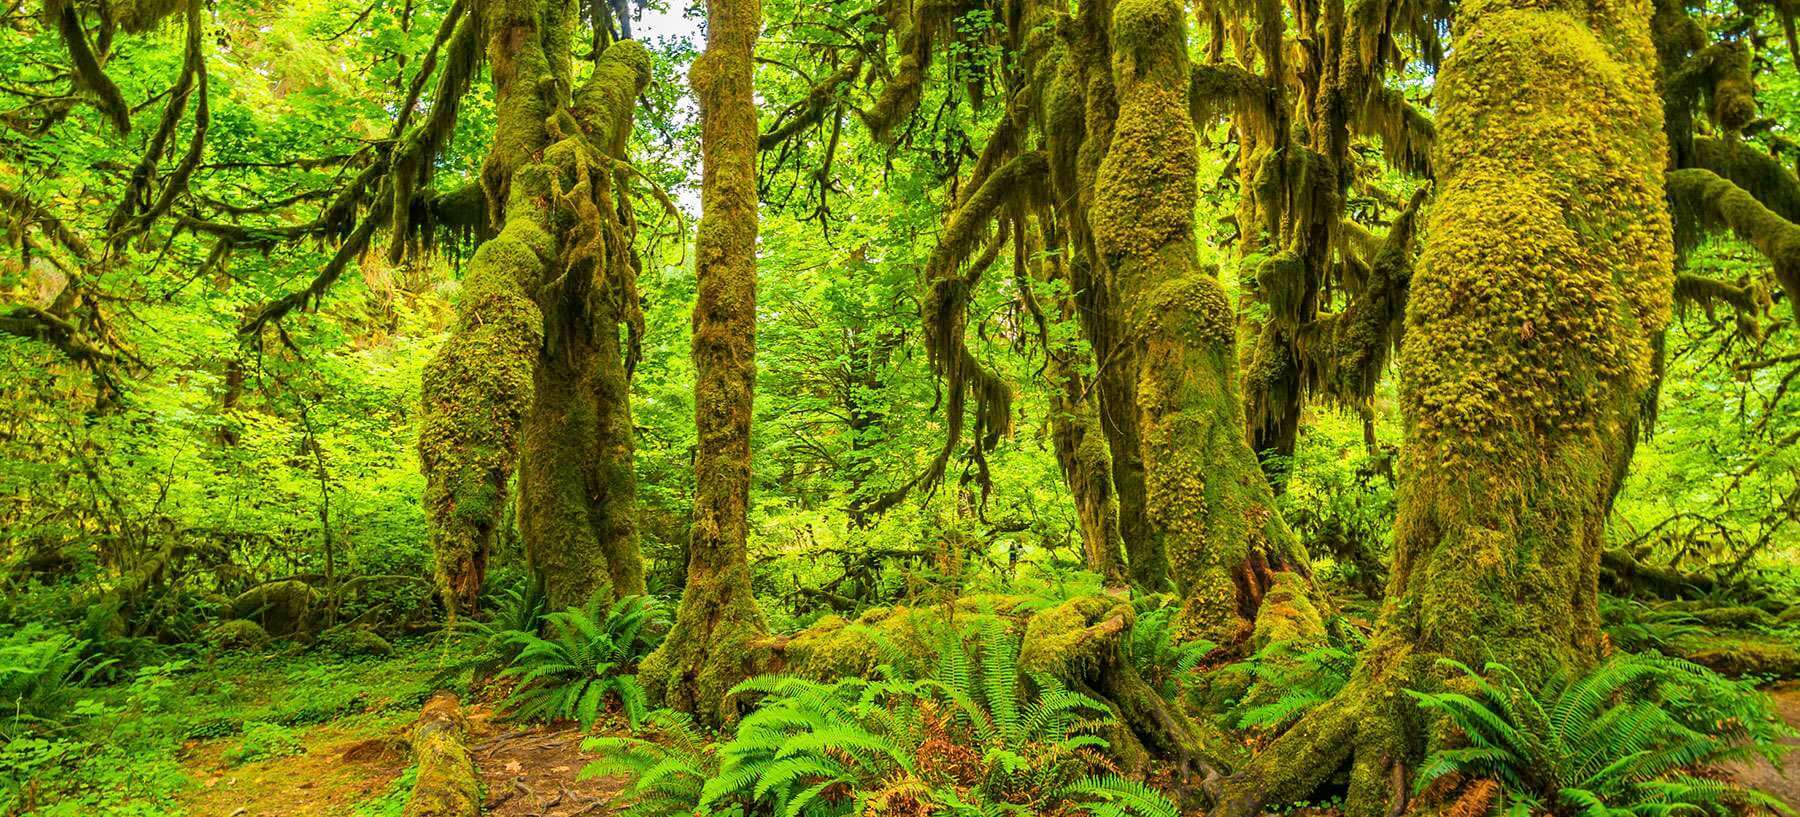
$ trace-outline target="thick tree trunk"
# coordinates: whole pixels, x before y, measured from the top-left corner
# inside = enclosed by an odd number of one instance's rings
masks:
[[[696,240],[697,301],[694,313],[693,357],[696,371],[696,417],[698,440],[694,517],[688,555],[687,582],[673,628],[663,644],[641,665],[640,676],[651,696],[711,724],[735,720],[726,692],[768,664],[767,625],[753,595],[746,553],[747,506],[750,483],[750,433],[754,380],[757,211],[756,166],[758,126],[752,88],[754,44],[760,32],[761,0],[708,0],[708,46],[689,71],[700,108],[703,213]]]
[[[1160,536],[1148,520],[1144,464],[1139,437],[1136,390],[1137,364],[1107,263],[1096,248],[1089,215],[1095,200],[1095,181],[1111,140],[1118,109],[1113,88],[1110,30],[1111,2],[1082,2],[1072,35],[1038,61],[1045,103],[1043,128],[1056,198],[1066,204],[1055,209],[1064,220],[1072,253],[1068,273],[1082,327],[1095,356],[1096,373],[1094,385],[1096,417],[1107,442],[1113,488],[1118,507],[1119,529],[1131,582],[1148,592],[1160,592],[1170,587],[1168,559]]]
[[[535,403],[524,421],[519,478],[521,535],[530,565],[542,578],[550,606],[553,610],[580,604],[604,586],[617,598],[646,592],[637,534],[636,476],[632,464],[633,439],[629,403],[629,391],[616,332],[597,326],[592,343],[571,340],[564,354],[545,354],[536,371]]]
[[[1235,383],[1234,316],[1221,282],[1196,264],[1193,231],[1197,154],[1186,96],[1189,79],[1183,8],[1172,0],[1124,0],[1113,13],[1112,45],[1119,112],[1111,144],[1099,170],[1092,219],[1097,248],[1111,264],[1137,361],[1136,399],[1150,523],[1161,534],[1183,602],[1180,623],[1183,636],[1232,643],[1248,638],[1263,596],[1277,571],[1307,572],[1307,563],[1297,541],[1275,511],[1270,490],[1244,437],[1244,414]]]
[[[1654,85],[1647,3],[1489,1],[1459,7],[1455,51],[1439,75],[1438,197],[1408,306],[1401,401],[1408,424],[1390,588],[1370,646],[1340,698],[1319,707],[1234,777],[1218,814],[1249,817],[1271,802],[1303,796],[1353,756],[1347,812],[1354,817],[1391,814],[1405,791],[1407,767],[1426,742],[1400,690],[1434,685],[1437,657],[1505,663],[1532,685],[1593,660],[1600,646],[1597,586],[1608,490],[1641,394],[1651,377],[1651,338],[1667,321],[1673,254],[1662,180],[1666,149]]]
[[[483,580],[490,546],[502,518],[505,486],[525,449],[519,515],[526,552],[558,607],[581,603],[593,589],[609,581],[615,594],[642,593],[628,395],[617,328],[636,303],[629,214],[614,164],[623,159],[635,98],[649,80],[649,54],[635,42],[620,42],[599,56],[592,77],[572,99],[568,90],[571,11],[565,0],[509,0],[486,9],[498,108],[493,145],[483,169],[483,186],[500,233],[477,249],[465,275],[458,324],[425,370],[420,453],[426,484],[425,500],[441,586],[452,610],[473,610]]]

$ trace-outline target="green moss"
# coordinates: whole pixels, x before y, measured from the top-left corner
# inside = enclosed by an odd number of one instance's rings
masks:
[[[242,619],[233,619],[216,624],[207,630],[206,637],[207,643],[219,650],[251,650],[264,647],[271,639],[262,626],[254,621]]]
[[[321,633],[318,642],[320,646],[342,656],[373,656],[382,657],[392,655],[394,649],[387,640],[371,630],[359,627],[339,626]]]
[[[1792,638],[1745,634],[1715,635],[1681,640],[1676,645],[1677,651],[1685,658],[1726,675],[1783,678],[1800,677],[1800,647]]]
[[[1775,619],[1768,612],[1756,607],[1739,605],[1719,607],[1705,606],[1693,609],[1690,614],[1703,625],[1714,628],[1739,629],[1757,625],[1771,625]]]
[[[1019,657],[1019,666],[1023,671],[1049,674],[1065,678],[1080,678],[1109,661],[1118,647],[1120,639],[1136,622],[1135,612],[1127,601],[1111,596],[1098,595],[1078,597],[1032,616],[1027,623]]]
[[[1259,650],[1275,643],[1303,644],[1321,643],[1325,636],[1324,620],[1312,600],[1312,588],[1310,582],[1295,573],[1282,571],[1272,574],[1273,584],[1267,592],[1257,613],[1252,646]]]

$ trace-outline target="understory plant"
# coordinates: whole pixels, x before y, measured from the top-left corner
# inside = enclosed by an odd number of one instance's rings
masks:
[[[1107,707],[1051,678],[1021,673],[1017,664],[1018,641],[992,622],[983,631],[978,649],[965,649],[960,638],[948,638],[931,678],[915,680],[890,677],[886,666],[875,679],[849,678],[831,684],[790,676],[764,676],[741,683],[731,694],[761,698],[728,739],[709,744],[682,718],[658,713],[649,721],[654,737],[598,738],[586,744],[603,758],[583,771],[584,776],[623,773],[631,779],[617,802],[631,815],[714,814],[772,814],[788,817],[918,812],[981,815],[1087,812],[1108,817],[1176,817],[1176,807],[1153,788],[1113,776],[1107,741],[1094,733],[1112,721]]]
[[[55,725],[73,703],[78,689],[113,662],[109,659],[83,656],[88,643],[64,633],[53,631],[36,622],[20,628],[0,641],[0,708],[0,744],[18,737],[35,726]]]
[[[1231,714],[1238,728],[1280,731],[1291,725],[1314,707],[1332,698],[1348,683],[1360,647],[1337,643],[1300,643],[1279,640],[1254,653],[1250,660],[1253,683],[1251,699],[1242,702]],[[1270,691],[1274,697],[1258,697],[1255,692]]]
[[[507,631],[500,642],[516,652],[500,676],[517,684],[502,707],[515,717],[530,719],[565,719],[577,721],[584,730],[591,728],[609,697],[616,700],[629,722],[638,724],[647,712],[645,696],[633,673],[638,663],[656,647],[668,621],[663,607],[650,596],[632,596],[610,601],[603,592],[592,597],[585,605],[543,616],[548,638],[532,630]]]
[[[1506,813],[1519,817],[1548,814],[1564,817],[1661,817],[1681,813],[1739,814],[1755,811],[1792,814],[1791,810],[1767,793],[1700,773],[1710,764],[1761,754],[1776,759],[1781,750],[1775,739],[1784,731],[1757,693],[1689,662],[1655,655],[1619,654],[1579,676],[1553,682],[1537,694],[1508,666],[1489,663],[1481,673],[1450,659],[1439,662],[1456,676],[1445,692],[1408,691],[1424,711],[1443,717],[1462,739],[1429,754],[1416,780],[1420,790],[1449,775],[1499,783]]]
[[[1182,685],[1196,669],[1207,655],[1216,649],[1217,645],[1207,640],[1182,640],[1173,621],[1180,607],[1174,604],[1163,605],[1140,610],[1123,646],[1124,655],[1138,674],[1167,700],[1179,700]]]

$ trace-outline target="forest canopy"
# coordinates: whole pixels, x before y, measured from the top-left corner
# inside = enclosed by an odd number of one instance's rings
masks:
[[[1792,814],[1799,808],[1800,519],[1800,11],[1783,0],[703,0],[681,8],[660,0],[21,0],[0,7],[0,814],[17,815],[1215,815],[1591,817]]]

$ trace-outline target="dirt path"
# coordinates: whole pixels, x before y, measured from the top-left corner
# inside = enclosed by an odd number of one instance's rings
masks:
[[[469,711],[472,750],[487,793],[482,813],[488,817],[573,817],[606,814],[605,804],[625,783],[618,778],[576,779],[580,770],[595,758],[579,749],[584,737],[573,725],[517,727],[511,724],[495,723],[491,709],[476,706]]]
[[[1777,767],[1765,760],[1759,759],[1754,763],[1735,763],[1730,770],[1740,781],[1773,794],[1795,809],[1800,810],[1800,737],[1791,737],[1785,740],[1793,749],[1785,758],[1785,768]],[[1778,685],[1768,690],[1778,713],[1791,726],[1800,731],[1800,682],[1790,681]]]

